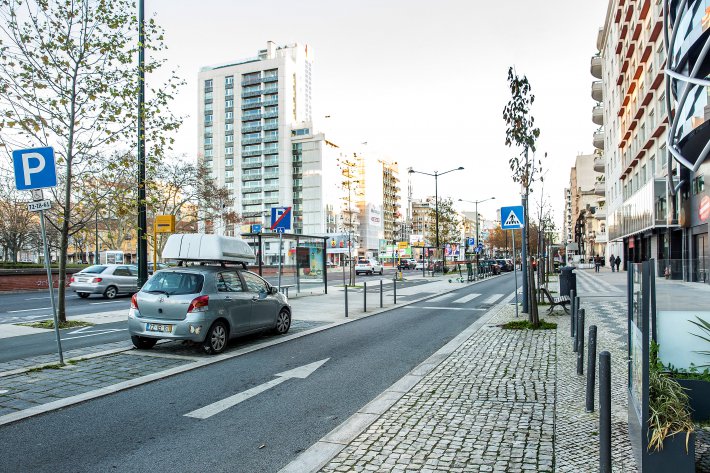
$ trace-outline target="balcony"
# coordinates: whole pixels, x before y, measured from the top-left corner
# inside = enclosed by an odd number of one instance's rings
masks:
[[[270,100],[265,100],[263,101],[263,105],[266,106],[278,105],[278,99],[272,99]]]
[[[268,172],[265,172],[262,176],[266,179],[271,179],[278,178],[279,176],[279,172],[277,171],[272,171]]]
[[[278,154],[278,147],[266,147],[268,148],[264,148],[263,153],[266,154]]]
[[[605,232],[597,232],[596,234],[595,243],[601,244],[605,244],[608,242],[607,233]]]
[[[267,205],[274,204],[278,204],[279,202],[279,197],[277,196],[274,196],[270,197],[265,197],[264,200],[264,204]]]
[[[241,203],[245,206],[254,205],[261,205],[262,203],[262,199],[260,198],[252,198],[248,199],[243,199]]]
[[[266,135],[263,139],[264,142],[274,142],[278,141],[279,137],[277,133],[276,135]]]
[[[243,103],[242,102],[241,108],[242,110],[249,109],[260,108],[262,105],[262,101],[253,101],[255,102]]]
[[[262,129],[261,125],[254,125],[252,126],[242,127],[241,131],[244,133],[257,132],[262,130]]]
[[[262,94],[262,90],[258,89],[257,90],[242,92],[241,97],[244,98],[248,98],[252,97],[259,96]]]
[[[605,134],[604,130],[599,130],[594,133],[593,138],[593,145],[595,148],[603,150],[604,148]]]
[[[266,130],[274,130],[278,129],[279,125],[277,122],[275,123],[270,123],[264,124],[263,129]]]
[[[592,56],[591,61],[590,71],[592,76],[598,79],[602,79],[602,58],[599,56]]]
[[[269,157],[264,160],[264,165],[265,167],[272,166],[277,166],[279,163],[279,159],[276,157]]]
[[[269,184],[264,186],[264,191],[278,191],[279,189],[279,184]]]
[[[596,181],[594,185],[594,194],[600,196],[604,196],[606,187],[605,186],[605,181]]]
[[[248,151],[243,151],[242,154],[243,157],[255,156],[259,156],[262,155],[262,150],[252,150]]]
[[[242,86],[257,84],[261,83],[261,77],[252,77],[250,78],[244,79],[241,83]]]
[[[261,180],[263,175],[259,172],[260,173],[243,174],[241,179],[242,181]]]
[[[263,114],[264,119],[265,118],[271,118],[278,117],[278,111],[270,111]]]
[[[592,84],[592,88],[591,95],[594,100],[598,102],[602,102],[603,100],[603,88],[602,81],[594,81]]]
[[[593,108],[592,115],[592,119],[593,123],[594,123],[601,126],[604,125],[604,108],[602,105],[598,105],[594,107]]]
[[[606,220],[606,211],[605,207],[597,207],[594,216],[597,220]]]
[[[240,165],[243,170],[250,169],[260,168],[262,167],[262,163],[259,159],[259,161],[249,162],[244,162]]]
[[[278,93],[278,87],[276,86],[268,86],[263,89],[263,94],[271,94]]]
[[[261,217],[263,212],[262,211],[259,211],[255,212],[242,212],[242,217],[247,218],[257,217]]]
[[[278,75],[269,75],[271,76],[266,76],[262,79],[264,83],[274,82],[278,81]]]
[[[604,172],[605,168],[605,161],[603,156],[595,156],[594,161],[593,167],[594,171],[599,172]]]
[[[246,114],[242,115],[241,120],[242,121],[247,121],[260,119],[262,118],[262,114],[260,113],[257,113],[253,114]]]
[[[242,187],[242,193],[244,194],[257,193],[261,193],[262,189],[261,185],[258,186]]]
[[[242,145],[254,144],[258,144],[261,143],[262,139],[261,137],[257,137],[253,138],[250,138],[242,139],[241,142]]]

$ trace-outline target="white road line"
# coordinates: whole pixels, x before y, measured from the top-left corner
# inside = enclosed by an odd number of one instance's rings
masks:
[[[35,297],[23,299],[26,300],[36,300],[45,299],[49,299],[49,296],[46,296],[42,297]]]
[[[110,301],[98,302],[94,302],[88,303],[91,305],[109,304],[114,303],[123,302],[127,302],[125,301],[119,300],[117,301]]]
[[[480,294],[476,293],[468,295],[452,301],[453,303],[462,304],[467,302],[480,296]]]
[[[51,307],[44,307],[42,308],[31,309],[27,309],[17,310],[7,311],[7,313],[16,313],[33,311],[44,310],[51,310]]]
[[[428,299],[428,302],[438,302],[448,298],[452,296],[452,294],[443,294],[445,295],[438,296],[431,299]]]
[[[69,340],[83,338],[106,334],[116,332],[124,331],[127,329],[108,329],[95,333],[71,337],[63,337],[62,340]]]
[[[298,367],[288,371],[276,374],[276,378],[260,385],[203,407],[183,415],[199,419],[206,419],[216,414],[236,405],[286,381],[292,378],[296,378],[305,379],[317,369],[330,359],[329,358]]]
[[[504,294],[493,294],[483,301],[481,301],[485,304],[493,304],[497,302],[503,295]]]
[[[407,306],[403,308],[410,309],[426,309],[443,310],[466,311],[482,311],[488,309],[478,308],[471,308],[449,307],[426,306]]]

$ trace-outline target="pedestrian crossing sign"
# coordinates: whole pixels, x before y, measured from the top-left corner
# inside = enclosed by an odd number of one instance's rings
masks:
[[[523,206],[511,206],[509,207],[502,207],[500,215],[501,215],[501,222],[502,220],[501,228],[505,230],[510,229],[522,229],[524,225],[524,221]]]

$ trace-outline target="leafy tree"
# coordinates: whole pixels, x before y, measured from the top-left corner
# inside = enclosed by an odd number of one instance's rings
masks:
[[[519,149],[519,153],[508,160],[514,181],[520,183],[524,190],[523,202],[525,222],[522,245],[523,253],[523,311],[529,313],[529,320],[532,325],[537,327],[539,323],[536,304],[530,312],[528,306],[528,300],[534,301],[534,297],[529,297],[527,266],[526,261],[529,247],[528,238],[529,223],[527,204],[528,196],[539,172],[540,166],[536,169],[534,158],[530,160],[530,153],[535,153],[537,140],[540,134],[539,128],[535,127],[535,120],[531,113],[531,108],[535,99],[531,86],[526,76],[519,77],[511,66],[508,72],[508,83],[511,94],[511,99],[504,108],[503,117],[506,123],[506,134],[505,145]]]
[[[49,2],[45,0],[1,0],[0,8],[0,144],[8,149],[53,145],[60,170],[58,186],[53,194],[57,210],[48,221],[59,231],[59,291],[58,314],[61,322],[66,321],[65,310],[66,256],[71,235],[81,230],[94,215],[73,193],[85,177],[97,172],[96,160],[113,148],[136,141],[137,101],[137,21],[134,2],[127,0],[78,0],[70,2]],[[181,123],[170,113],[168,105],[179,82],[173,73],[164,85],[152,88],[144,106],[148,144],[146,155],[159,161],[172,140],[170,135]],[[153,19],[145,22],[146,77],[163,65],[163,59],[147,58],[165,49],[162,30]],[[125,162],[115,162],[114,171],[125,167]]]
[[[438,206],[439,228],[439,241],[443,244],[457,242],[461,241],[461,221],[458,212],[454,209],[452,199],[441,199],[440,197]],[[425,235],[425,240],[432,242],[436,240],[436,228],[434,223],[436,220],[436,207],[434,206],[429,211],[429,220],[431,223],[427,229]]]

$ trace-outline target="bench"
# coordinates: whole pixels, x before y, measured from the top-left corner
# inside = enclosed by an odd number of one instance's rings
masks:
[[[544,287],[540,289],[544,293],[550,304],[550,308],[548,310],[548,314],[551,314],[554,308],[559,305],[564,309],[565,313],[569,314],[567,307],[571,301],[570,297],[565,295],[557,297],[552,297],[548,290]]]
[[[288,284],[282,284],[279,289],[280,289],[280,292],[285,293],[286,297],[289,297],[289,288],[295,287],[297,285],[292,284],[286,285]]]

